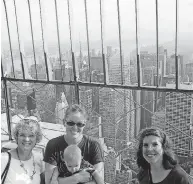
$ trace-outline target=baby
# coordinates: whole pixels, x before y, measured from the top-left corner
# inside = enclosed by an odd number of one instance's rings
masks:
[[[80,148],[76,145],[70,145],[64,150],[64,154],[63,155],[64,161],[68,170],[69,171],[62,176],[63,177],[68,177],[81,171],[82,170],[84,170],[90,173],[92,179],[92,176],[96,182],[96,184],[104,184],[104,182],[100,175],[99,176],[99,172],[93,168],[91,164],[82,159],[82,156]],[[51,184],[57,184],[58,182],[57,178],[58,180],[59,172],[57,167],[56,167],[52,176]]]

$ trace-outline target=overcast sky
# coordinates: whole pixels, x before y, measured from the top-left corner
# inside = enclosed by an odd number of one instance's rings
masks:
[[[176,0],[158,0],[159,8],[159,30],[160,42],[164,42],[173,40],[175,35],[175,4]],[[155,0],[138,0],[139,22],[139,33],[141,38],[145,37],[154,40],[156,39],[156,34],[155,4]],[[103,0],[104,40],[118,40],[118,31],[117,8],[117,0]],[[119,0],[120,6],[121,24],[122,40],[129,40],[135,38],[135,15],[134,0]],[[70,0],[73,41],[77,40],[86,41],[86,30],[85,17],[84,0]],[[193,0],[179,0],[179,36],[181,37],[185,36],[192,40],[193,40]],[[54,0],[41,0],[43,11],[43,17],[44,31],[47,41],[57,41],[57,36],[56,21]],[[100,7],[99,0],[87,0],[88,21],[89,31],[89,37],[90,41],[101,40],[100,19]],[[19,25],[19,30],[21,39],[31,41],[31,36],[29,20],[29,11],[27,3],[27,0],[15,0],[16,2]],[[58,15],[61,41],[69,41],[68,11],[67,6],[67,0],[57,0]],[[34,40],[41,40],[40,17],[39,4],[39,0],[30,0],[34,34]],[[7,8],[10,25],[10,31],[12,40],[17,40],[15,18],[14,7],[13,0],[6,0]],[[1,3],[2,14],[2,41],[8,40],[5,18],[5,13],[3,3]]]

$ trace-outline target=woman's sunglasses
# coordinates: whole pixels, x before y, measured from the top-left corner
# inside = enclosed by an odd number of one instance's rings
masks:
[[[85,124],[80,122],[76,123],[72,121],[69,121],[65,123],[69,126],[73,126],[76,125],[77,127],[81,127],[80,128],[85,126]]]

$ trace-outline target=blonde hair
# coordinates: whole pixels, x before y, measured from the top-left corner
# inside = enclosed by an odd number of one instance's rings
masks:
[[[39,143],[42,139],[42,132],[39,124],[38,121],[35,120],[35,119],[28,117],[30,118],[25,118],[21,120],[14,126],[12,130],[12,134],[15,140],[17,141],[19,131],[25,128],[30,129],[32,129],[33,132],[35,132],[36,138],[36,143]]]

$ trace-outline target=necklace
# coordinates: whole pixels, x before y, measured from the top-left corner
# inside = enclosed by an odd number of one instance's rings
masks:
[[[18,158],[19,158],[20,163],[20,167],[23,168],[24,172],[25,170],[26,175],[28,175],[28,171],[27,170],[24,166],[24,163],[22,163],[19,156],[18,149],[16,149]],[[35,165],[34,156],[32,152],[33,166],[33,171],[31,176],[30,177],[31,180],[33,180],[33,176],[34,176],[36,172],[35,167]]]

